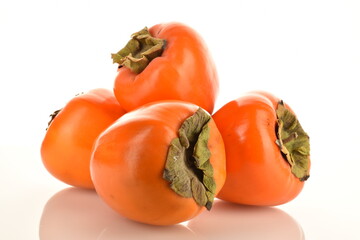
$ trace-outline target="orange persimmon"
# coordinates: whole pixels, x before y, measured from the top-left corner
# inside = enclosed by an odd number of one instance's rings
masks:
[[[222,138],[214,122],[209,114],[194,104],[177,101],[163,101],[145,105],[124,115],[101,134],[95,144],[91,162],[91,174],[95,188],[100,197],[111,207],[121,215],[139,222],[156,225],[169,225],[188,220],[200,213],[205,208],[210,209],[214,198],[221,188],[225,180],[226,175],[225,164],[225,152]]]
[[[41,146],[41,155],[43,164],[50,173],[58,179],[68,184],[78,187],[94,189],[90,174],[90,160],[93,144],[98,135],[116,120],[125,113],[125,112],[116,99],[112,91],[105,89],[95,89],[83,94],[76,96],[67,103],[65,107],[51,115],[52,119],[49,124],[47,131]]]
[[[281,100],[269,93],[263,92],[252,92],[228,103],[216,112],[213,117],[223,138],[226,150],[227,168],[227,179],[217,198],[237,203],[252,205],[277,205],[285,203],[296,197],[301,191],[304,185],[304,181],[309,177],[310,161],[310,151],[309,138],[302,128],[293,111],[290,107]]]
[[[166,100],[179,100],[194,103],[212,114],[219,87],[217,72],[215,66],[208,49],[199,34],[191,28],[183,24],[177,23],[168,23],[166,24],[158,24],[148,29],[146,28],[138,32],[133,34],[131,39],[123,49],[112,55],[113,63],[119,63],[119,69],[115,80],[114,87],[115,96],[126,111],[130,111],[147,103],[155,101]]]

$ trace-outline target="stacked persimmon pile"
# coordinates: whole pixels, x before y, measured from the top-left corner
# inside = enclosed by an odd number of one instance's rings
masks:
[[[219,85],[216,68],[202,39],[193,29],[178,23],[158,24],[133,34],[125,47],[111,57],[119,66],[113,90],[96,89],[75,97],[63,108],[53,114],[41,147],[41,154],[44,165],[51,174],[63,182],[78,187],[94,189],[105,202],[121,215],[136,221],[156,225],[167,225],[179,223],[193,218],[205,209],[210,210],[216,197],[223,200],[241,204],[265,206],[283,204],[295,198],[303,188],[304,182],[309,177],[310,161],[309,136],[304,132],[292,109],[280,99],[267,92],[250,92],[228,103],[212,115]]]

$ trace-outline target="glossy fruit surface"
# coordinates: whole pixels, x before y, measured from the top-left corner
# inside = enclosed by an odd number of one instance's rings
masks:
[[[304,181],[309,177],[310,159],[309,137],[302,129],[293,111],[278,98],[269,93],[263,92],[252,92],[228,103],[215,113],[213,117],[223,137],[226,149],[227,167],[227,178],[224,186],[219,194],[218,198],[236,203],[252,205],[277,205],[285,203],[295,198],[301,191],[304,185]]]
[[[85,188],[94,188],[90,174],[90,160],[93,144],[98,135],[116,120],[125,113],[117,101],[112,91],[105,89],[95,89],[86,93],[78,95],[69,101],[64,108],[52,114],[52,118],[41,146],[41,156],[44,165],[49,172],[58,179],[70,185]]]
[[[225,165],[225,152],[222,138],[209,114],[203,111],[197,106],[189,103],[174,101],[165,101],[146,105],[123,116],[100,135],[96,142],[91,162],[91,173],[96,190],[99,195],[106,203],[123,216],[136,221],[156,225],[172,225],[193,218],[206,208],[210,209],[214,197],[219,191],[224,183],[226,174]],[[178,143],[186,142],[190,143],[187,149]],[[187,134],[195,131],[197,133],[191,137]],[[186,136],[182,134],[184,129]],[[207,120],[203,121],[204,116]]]
[[[117,54],[113,54],[114,62],[121,64],[114,85],[114,91],[117,98],[126,111],[130,111],[147,103],[162,100],[179,100],[193,103],[212,113],[217,95],[218,91],[218,77],[214,63],[204,42],[197,32],[185,25],[178,23],[169,23],[167,24],[159,24],[134,34],[125,49],[120,50]],[[137,67],[141,67],[140,71]]]

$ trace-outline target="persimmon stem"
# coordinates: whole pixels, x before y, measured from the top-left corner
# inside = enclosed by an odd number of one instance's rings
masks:
[[[137,74],[141,73],[147,66],[151,61],[157,57],[161,56],[167,42],[164,39],[154,38],[150,33],[146,27],[144,29],[131,35],[131,38],[126,45],[126,46],[116,53],[111,55],[114,63],[118,63],[119,67],[127,67],[133,72]]]
[[[293,140],[297,138],[298,136],[297,132],[294,132],[292,133],[286,138],[282,140],[283,145],[284,144],[288,143]]]

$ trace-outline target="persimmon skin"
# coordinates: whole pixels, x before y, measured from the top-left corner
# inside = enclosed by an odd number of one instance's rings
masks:
[[[112,91],[98,88],[77,96],[70,100],[62,110],[55,117],[48,128],[41,146],[41,153],[42,161],[47,170],[55,177],[63,182],[73,186],[90,189],[94,189],[90,174],[90,161],[93,144],[98,135],[116,120],[124,114],[126,114],[116,99]]]
[[[161,56],[153,59],[145,69],[139,74],[134,73],[126,67],[122,67],[118,69],[118,73],[114,83],[114,88],[115,96],[126,111],[130,111],[147,103],[164,100],[179,100],[193,103],[212,113],[219,88],[218,77],[215,65],[203,40],[194,30],[187,26],[179,23],[157,24],[148,30],[153,37],[166,40],[166,46]]]
[[[172,190],[169,183],[162,177],[171,140],[178,137],[178,130],[185,119],[194,114],[199,107],[189,103],[174,101],[167,101],[148,104],[132,112],[126,114],[101,134],[96,142],[91,162],[91,173],[95,188],[100,197],[111,207],[120,214],[135,221],[155,225],[171,225],[191,219],[205,209],[197,204],[193,198],[185,198],[179,195]],[[211,152],[210,161],[214,170],[214,177],[216,184],[216,195],[221,188],[226,178],[225,161],[225,152],[222,138],[212,118],[209,122],[210,132],[208,147]]]
[[[264,206],[271,206],[283,204],[292,200],[300,193],[304,186],[304,182],[295,177],[291,170],[290,165],[282,155],[279,147],[276,143],[276,128],[277,116],[275,110],[280,99],[267,92],[252,92],[226,104],[215,113],[213,117],[223,137],[226,151],[227,167],[227,178],[223,187],[218,196],[220,199],[240,204]],[[288,105],[284,105],[292,112],[293,112]]]

